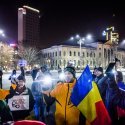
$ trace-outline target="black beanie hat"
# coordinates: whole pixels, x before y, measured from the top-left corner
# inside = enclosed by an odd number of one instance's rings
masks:
[[[25,81],[24,77],[21,75],[19,75],[17,79],[20,80],[21,80]]]
[[[98,67],[97,70],[103,73],[103,68],[102,67]]]
[[[74,78],[75,78],[75,76],[76,72],[74,67],[67,66],[64,70],[64,72],[68,71],[68,72],[72,73]]]

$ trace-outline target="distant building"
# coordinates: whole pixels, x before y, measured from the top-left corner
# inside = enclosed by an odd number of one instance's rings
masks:
[[[39,48],[40,46],[40,11],[36,9],[32,8],[28,6],[23,6],[22,8],[18,8],[18,43],[21,50],[21,47],[34,47]]]
[[[125,49],[124,51],[119,49],[116,50],[109,45],[106,45],[101,42],[97,42],[99,43],[91,43],[91,46],[86,46],[82,47],[81,58],[80,60],[80,50],[79,46],[60,45],[56,46],[52,46],[52,47],[41,50],[42,52],[42,64],[47,64],[50,68],[57,69],[58,67],[62,68],[66,67],[69,62],[73,62],[75,67],[78,68],[80,68],[80,61],[81,59],[82,67],[81,66],[82,70],[87,64],[92,68],[94,68],[96,66],[101,66],[105,68],[112,60],[113,62],[113,58],[116,57],[121,61],[121,67],[125,66]]]

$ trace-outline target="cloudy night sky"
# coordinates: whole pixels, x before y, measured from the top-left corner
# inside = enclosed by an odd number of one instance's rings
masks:
[[[68,0],[67,1],[63,0],[58,1],[52,0],[1,0],[0,5],[0,28],[4,30],[7,37],[11,40],[17,41],[18,34],[18,22],[17,24],[18,16],[18,8],[23,6],[24,4],[37,9],[40,10],[40,16],[41,14],[40,23],[40,36],[41,44],[45,45],[44,46],[44,47],[48,47],[50,45],[54,45],[58,43],[62,43],[68,39],[72,36],[78,34],[80,34],[80,36],[84,36],[89,33],[93,35],[95,39],[104,39],[104,37],[102,37],[102,31],[106,29],[109,26],[115,25],[115,31],[119,33],[120,35],[120,41],[122,41],[125,37],[125,9],[124,4],[119,1],[113,1],[111,0],[107,1],[102,1],[98,2],[95,0],[94,2],[87,0],[89,1],[83,1],[76,0],[72,1]]]

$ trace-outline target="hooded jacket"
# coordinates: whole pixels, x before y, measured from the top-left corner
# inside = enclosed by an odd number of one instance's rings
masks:
[[[75,80],[71,83],[65,83],[57,84],[57,86],[50,92],[50,96],[55,97],[56,101],[56,110],[55,115],[56,125],[77,125],[79,124],[79,120],[80,112],[77,108],[77,107],[74,106],[70,99],[71,93],[76,82],[76,79],[73,79]]]

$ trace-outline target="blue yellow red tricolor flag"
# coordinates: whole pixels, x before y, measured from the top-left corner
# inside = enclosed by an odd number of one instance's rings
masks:
[[[74,87],[73,91],[71,95],[71,100],[74,105],[77,106],[77,107],[86,118],[88,122],[92,125],[111,125],[111,120],[106,108],[102,100],[98,89],[96,83],[92,81],[92,75],[88,65],[87,65],[80,77],[77,81],[77,82]]]

